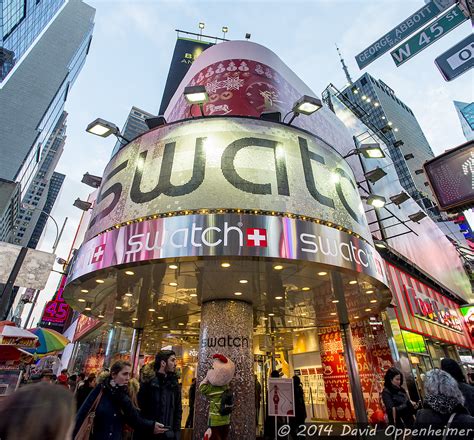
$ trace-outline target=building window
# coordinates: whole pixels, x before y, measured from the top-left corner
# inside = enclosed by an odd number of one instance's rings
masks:
[[[3,2],[3,39],[7,38],[21,22],[25,18],[26,14],[26,0],[7,0]]]
[[[362,78],[361,81],[361,85],[364,86],[367,84],[367,80],[366,78]]]

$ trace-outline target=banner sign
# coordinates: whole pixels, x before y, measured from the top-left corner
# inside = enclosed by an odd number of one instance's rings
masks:
[[[474,67],[474,36],[472,33],[435,59],[435,63],[446,81],[450,81],[452,80]]]
[[[230,256],[282,258],[327,264],[365,274],[386,284],[383,261],[375,249],[365,241],[338,229],[317,223],[284,217],[257,215],[219,214],[197,215],[177,216],[140,222],[107,232],[96,237],[83,244],[76,255],[69,273],[68,284],[82,276],[95,271],[124,264],[143,262],[165,258],[211,256]]]
[[[371,242],[371,236],[353,173],[346,161],[332,148],[314,136],[297,129],[254,119],[225,117],[175,123],[151,131],[136,139],[114,156],[107,166],[87,234],[86,239],[117,225],[160,213],[204,209],[241,209],[272,211],[302,215],[327,221],[352,231]]]
[[[295,417],[295,404],[293,384],[293,380],[284,378],[268,378],[268,416],[274,416]]]
[[[72,342],[75,342],[94,330],[104,323],[104,322],[81,314],[78,319],[78,323],[77,324],[75,333]]]
[[[169,103],[177,88],[189,69],[190,66],[204,50],[213,45],[213,43],[185,38],[178,38],[176,44],[169,70],[167,79],[164,90],[159,112],[160,116],[164,114]]]
[[[463,316],[465,325],[469,336],[470,336],[472,346],[474,347],[474,306],[466,306],[460,308],[461,315]]]
[[[441,210],[450,210],[455,208],[458,211],[462,211],[471,207],[474,203],[474,141],[469,141],[434,158],[427,162],[423,165],[426,175],[435,195]]]
[[[40,327],[51,328],[61,333],[66,325],[71,313],[71,307],[63,300],[63,292],[67,277],[63,275],[60,282],[59,287],[54,298],[46,303],[41,320]]]

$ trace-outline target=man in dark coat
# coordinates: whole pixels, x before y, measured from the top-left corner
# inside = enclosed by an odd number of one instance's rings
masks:
[[[141,435],[139,439],[172,439],[179,440],[181,427],[182,411],[181,390],[175,373],[176,367],[176,356],[174,352],[170,350],[162,350],[156,356],[153,368],[144,368],[141,377],[142,381],[138,395],[138,403],[143,417],[157,421],[169,429],[167,432],[158,436],[151,436]]]
[[[455,379],[458,384],[460,390],[464,397],[465,401],[464,406],[469,411],[470,415],[474,416],[474,387],[466,382],[466,379],[463,372],[461,367],[455,360],[447,358],[443,358],[441,362],[441,369],[451,375]]]

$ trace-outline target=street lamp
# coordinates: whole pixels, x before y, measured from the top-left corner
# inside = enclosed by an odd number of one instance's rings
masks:
[[[225,39],[225,36],[228,31],[228,27],[227,26],[223,26],[222,29],[223,35],[223,39]]]
[[[367,204],[372,206],[375,208],[382,208],[386,205],[386,201],[385,197],[378,195],[372,194],[372,195],[365,197],[361,198],[365,199]]]
[[[28,204],[26,203],[22,203],[21,206],[23,209],[33,211],[39,211],[44,214],[48,216],[53,222],[55,226],[56,230],[56,237],[54,243],[53,242],[52,252],[55,253],[56,249],[57,246],[65,224],[67,220],[67,217],[66,219],[60,233],[58,224],[54,218],[47,212],[33,205]]]
[[[200,31],[200,35],[202,39],[202,34],[203,30],[205,27],[205,23],[203,22],[199,22],[199,26],[198,24]]]
[[[304,95],[295,102],[292,109],[289,113],[294,113],[288,124],[290,126],[293,120],[301,114],[308,116],[321,109],[322,107],[322,102],[320,99],[306,95]]]
[[[92,122],[87,126],[86,131],[91,134],[106,138],[107,137],[113,134],[121,141],[125,141],[127,143],[131,142],[123,136],[120,132],[119,128],[114,124],[101,118],[98,118]]]
[[[203,109],[203,104],[207,102],[209,98],[205,86],[201,85],[194,86],[189,86],[185,87],[184,92],[184,96],[187,102],[192,106],[196,104],[200,106],[201,116],[204,116]]]

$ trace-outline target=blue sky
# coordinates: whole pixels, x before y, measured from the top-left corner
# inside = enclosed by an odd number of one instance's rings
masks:
[[[221,27],[228,26],[228,39],[243,39],[246,32],[251,33],[251,40],[271,49],[319,95],[330,82],[341,89],[346,83],[334,44],[339,45],[354,80],[366,71],[388,84],[404,102],[412,108],[434,152],[438,154],[465,141],[452,101],[472,102],[474,92],[472,71],[451,82],[445,82],[434,64],[434,59],[469,34],[472,25],[467,21],[400,67],[396,68],[388,52],[361,72],[353,57],[424,5],[423,0],[345,0],[281,1],[192,1],[88,0],[88,4],[96,8],[94,37],[88,59],[68,98],[65,109],[69,112],[66,147],[57,169],[68,176],[52,214],[60,224],[67,215],[69,220],[57,253],[64,259],[67,255],[82,212],[71,206],[76,197],[87,198],[88,187],[79,182],[86,171],[101,176],[115,143],[112,137],[104,139],[87,134],[84,127],[98,116],[122,126],[132,105],[153,113],[158,110],[176,38],[176,29],[199,32],[198,22],[205,22],[204,34],[222,36]],[[49,251],[55,236],[55,227],[48,222],[46,234],[38,248]],[[42,297],[47,300],[54,291],[58,279],[53,275]]]

